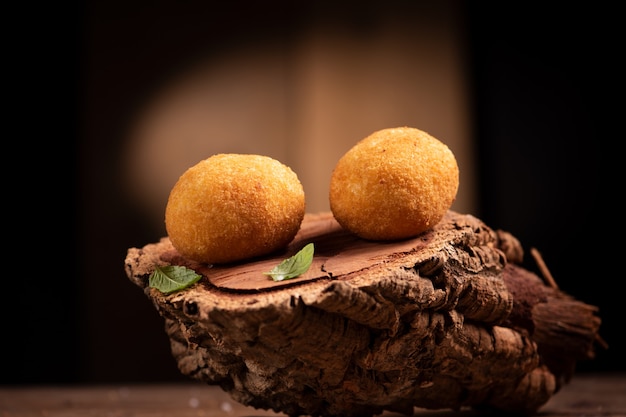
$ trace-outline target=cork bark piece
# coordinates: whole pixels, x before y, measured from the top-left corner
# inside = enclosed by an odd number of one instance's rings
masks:
[[[125,262],[126,275],[145,292],[165,322],[165,329],[170,338],[173,355],[183,375],[221,387],[237,401],[256,408],[269,409],[292,416],[372,416],[387,410],[411,414],[414,407],[437,409],[485,408],[533,414],[570,379],[577,361],[593,359],[600,323],[596,308],[566,295],[520,265],[525,252],[515,237],[503,231],[494,231],[474,216],[448,211],[443,220],[430,230],[412,239],[382,243],[363,240],[342,229],[330,213],[307,214],[298,235],[283,252],[242,263],[218,266],[200,264],[181,258],[166,237],[140,248],[129,248]],[[168,296],[148,286],[148,279],[155,266],[172,264],[188,266],[204,276],[196,285]],[[315,258],[309,271],[296,278],[275,283],[264,273],[311,241],[315,244]]]

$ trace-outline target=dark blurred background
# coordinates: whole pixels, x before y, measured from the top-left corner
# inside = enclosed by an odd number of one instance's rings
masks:
[[[324,210],[326,179],[339,156],[360,139],[379,128],[408,125],[428,131],[453,148],[461,166],[461,189],[455,209],[476,215],[493,228],[509,230],[528,248],[537,247],[562,290],[600,309],[602,335],[610,349],[599,348],[595,360],[579,363],[578,372],[625,372],[621,248],[623,227],[617,210],[623,189],[618,147],[622,139],[622,30],[614,3],[424,1],[306,2],[95,1],[53,11],[39,8],[32,19],[24,18],[23,32],[36,33],[13,61],[19,93],[11,108],[28,116],[19,122],[15,156],[6,189],[9,208],[7,243],[16,257],[7,260],[3,307],[3,357],[0,378],[2,384],[149,382],[187,380],[177,370],[161,320],[146,296],[125,277],[123,265],[127,249],[156,241],[164,234],[162,215],[167,193],[182,170],[214,152],[251,152],[268,154],[289,163],[302,178],[311,211]]]

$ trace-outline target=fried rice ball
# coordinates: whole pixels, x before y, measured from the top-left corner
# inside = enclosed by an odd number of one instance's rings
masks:
[[[400,127],[378,130],[359,142],[340,158],[331,175],[329,198],[332,213],[342,227],[364,239],[381,241],[402,239],[414,237],[431,228],[440,221],[455,200],[459,184],[459,170],[455,156],[447,146],[429,134],[416,128]]]
[[[216,154],[200,162],[183,173],[170,192],[165,211],[165,223],[167,232],[172,244],[179,253],[189,259],[204,263],[213,264],[229,263],[268,254],[284,247],[293,239],[299,229],[305,213],[305,197],[303,188],[297,176],[289,167],[270,157],[250,154]]]

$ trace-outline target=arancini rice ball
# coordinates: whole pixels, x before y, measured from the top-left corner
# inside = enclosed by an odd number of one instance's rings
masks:
[[[360,237],[369,240],[394,240],[414,237],[431,228],[440,221],[455,200],[459,184],[459,170],[455,156],[445,144],[427,133],[416,128],[399,127],[379,130],[360,141],[341,157],[333,171],[330,183],[329,201],[332,213],[342,227]]]
[[[251,154],[216,154],[196,164],[183,173],[170,192],[165,211],[165,223],[167,232],[173,246],[183,257],[200,262],[212,264],[227,263],[265,255],[286,246],[298,232],[305,214],[305,193],[297,176],[289,167],[270,157]]]

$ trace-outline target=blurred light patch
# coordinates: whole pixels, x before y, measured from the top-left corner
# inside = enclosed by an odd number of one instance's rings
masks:
[[[299,176],[306,194],[308,212],[329,211],[328,192],[331,173],[338,159],[358,141],[378,129],[397,126],[411,126],[427,131],[448,145],[456,155],[461,174],[460,187],[453,209],[471,214],[475,208],[475,183],[473,151],[462,40],[459,31],[458,15],[451,14],[436,21],[405,20],[382,16],[373,31],[365,35],[340,27],[311,27],[294,38],[259,41],[211,56],[163,86],[140,113],[127,141],[125,169],[131,196],[154,221],[155,226],[163,229],[163,214],[169,192],[180,175],[191,166],[215,153],[254,153],[270,156],[290,166]]]

